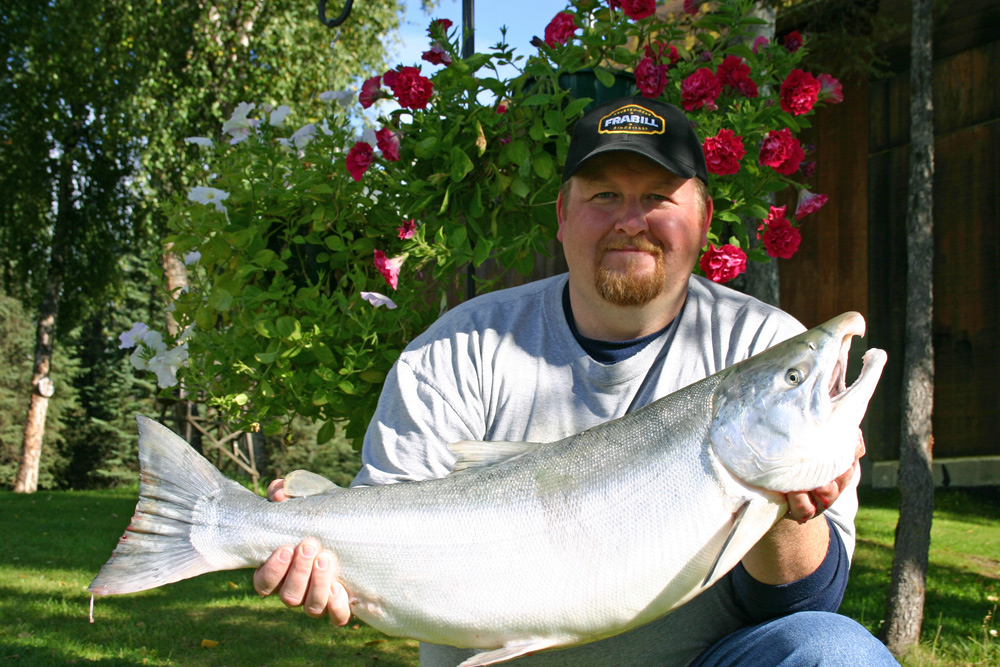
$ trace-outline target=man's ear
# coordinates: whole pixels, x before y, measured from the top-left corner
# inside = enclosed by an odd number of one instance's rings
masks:
[[[561,188],[558,194],[556,204],[557,221],[558,223],[557,238],[561,243],[563,240],[563,224],[564,220],[563,199],[563,193],[566,188]]]
[[[714,212],[714,203],[712,197],[707,197],[705,203],[705,217],[702,225],[701,234],[701,246],[704,247],[707,243],[707,234],[710,228]]]

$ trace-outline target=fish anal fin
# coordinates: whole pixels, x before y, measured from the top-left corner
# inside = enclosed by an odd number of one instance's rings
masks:
[[[736,564],[734,561],[731,566],[725,562],[732,559],[726,558],[727,550],[736,543],[735,537],[739,531],[742,522],[748,511],[751,506],[752,500],[747,500],[734,512],[732,526],[709,571],[702,583],[703,588],[707,586],[715,580],[717,576],[723,574]],[[724,563],[730,566],[723,569],[720,567]],[[742,554],[736,561],[737,562],[742,558]]]
[[[550,639],[538,639],[529,641],[509,644],[497,649],[477,654],[461,663],[457,667],[482,667],[515,659],[557,646],[557,642]]]
[[[531,451],[540,446],[538,443],[500,441],[459,441],[448,445],[448,448],[457,459],[452,473],[475,469],[501,463]]]
[[[284,477],[284,490],[286,495],[290,497],[306,497],[333,493],[341,489],[337,484],[318,474],[305,470],[294,470]]]

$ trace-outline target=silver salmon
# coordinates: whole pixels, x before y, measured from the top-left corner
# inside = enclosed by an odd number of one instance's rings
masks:
[[[335,572],[350,593],[353,614],[386,634],[487,651],[464,662],[464,667],[492,664],[539,651],[582,644],[627,631],[662,616],[696,596],[728,572],[787,511],[785,492],[815,489],[847,471],[854,462],[857,431],[887,358],[883,350],[867,350],[859,377],[848,387],[845,370],[852,336],[864,335],[864,320],[858,313],[847,313],[621,418],[550,444],[466,442],[450,445],[459,460],[455,472],[442,479],[342,490],[271,503],[225,477],[171,430],[139,416],[140,498],[130,526],[88,589],[96,595],[122,594],[149,589],[212,571],[260,566],[276,548],[313,537],[335,556]]]

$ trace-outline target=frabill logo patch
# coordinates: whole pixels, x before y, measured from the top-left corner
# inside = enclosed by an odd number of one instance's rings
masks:
[[[632,104],[621,107],[600,119],[598,131],[602,134],[663,134],[665,127],[665,122],[663,118],[648,109],[638,105]]]

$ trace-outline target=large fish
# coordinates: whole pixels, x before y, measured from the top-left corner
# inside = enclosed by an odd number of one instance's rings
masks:
[[[452,446],[459,460],[457,471],[443,479],[352,489],[270,503],[228,479],[171,431],[148,419],[139,417],[140,499],[127,531],[89,588],[97,596],[141,591],[211,571],[260,566],[276,548],[312,536],[335,555],[336,574],[350,592],[353,614],[385,633],[436,643],[488,650],[462,663],[466,667],[491,664],[538,651],[581,644],[622,633],[657,618],[696,596],[732,568],[787,510],[784,493],[821,487],[847,470],[854,461],[857,431],[886,359],[883,350],[868,350],[859,378],[848,388],[844,378],[851,337],[864,334],[864,319],[849,312],[621,418],[551,444],[463,442]]]

